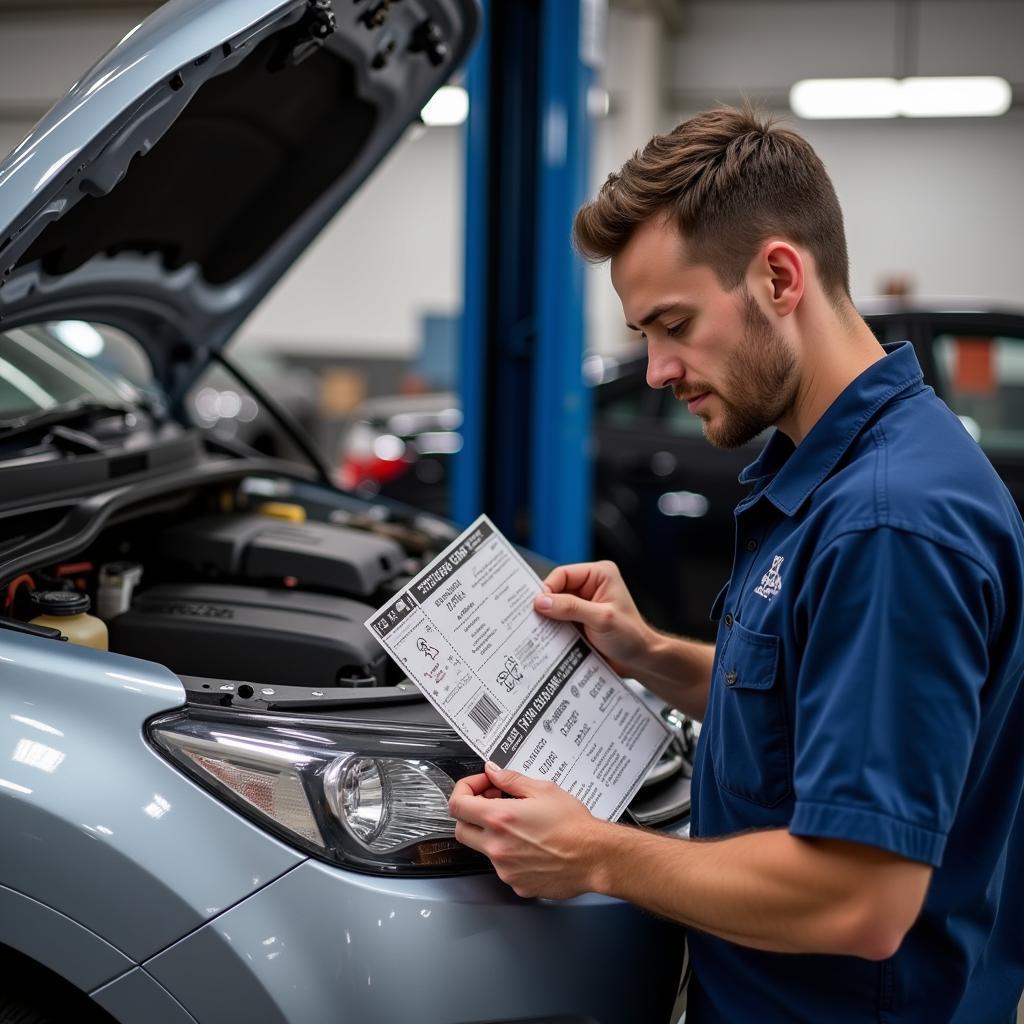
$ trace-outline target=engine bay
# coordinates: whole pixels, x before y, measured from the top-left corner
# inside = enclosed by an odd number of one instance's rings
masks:
[[[402,678],[362,623],[455,535],[441,522],[387,515],[384,508],[362,512],[299,500],[282,500],[267,492],[282,489],[279,481],[245,479],[126,508],[85,548],[58,562],[31,568],[2,583],[3,614],[8,620],[58,630],[75,642],[75,631],[62,626],[82,613],[82,597],[88,598],[86,616],[107,626],[107,650],[165,664],[177,674],[268,686],[365,688],[393,686]]]

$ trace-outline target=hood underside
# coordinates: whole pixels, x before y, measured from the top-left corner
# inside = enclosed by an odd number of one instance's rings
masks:
[[[0,166],[0,329],[47,317],[101,320],[130,331],[147,346],[157,374],[171,395],[181,392],[385,155],[427,100],[465,57],[479,17],[472,0],[335,0],[335,12],[327,0],[219,0],[171,0],[115,47],[50,112]]]

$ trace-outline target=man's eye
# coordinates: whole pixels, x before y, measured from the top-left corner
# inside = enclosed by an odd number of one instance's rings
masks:
[[[683,333],[689,324],[689,320],[685,320],[667,328],[666,331],[667,336],[672,337],[676,337]]]

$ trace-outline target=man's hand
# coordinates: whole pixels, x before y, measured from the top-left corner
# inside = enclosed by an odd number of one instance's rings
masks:
[[[449,812],[457,821],[455,837],[458,841],[486,855],[492,862],[499,877],[520,896],[564,899],[592,890],[589,834],[604,823],[594,818],[581,802],[551,782],[533,779],[488,763],[484,774],[468,777],[457,782],[449,802]],[[496,799],[504,794],[517,799]]]
[[[539,613],[555,620],[578,622],[591,644],[620,675],[637,678],[648,689],[693,718],[704,719],[714,654],[714,645],[671,636],[654,629],[641,616],[615,564],[608,561],[561,566],[552,571],[544,582],[545,592],[534,599],[534,608]]]
[[[608,561],[561,566],[552,571],[544,581],[545,593],[535,598],[534,609],[549,618],[580,623],[590,644],[605,657],[616,671],[623,675],[634,675],[633,665],[650,654],[656,634],[641,616],[616,565]]]

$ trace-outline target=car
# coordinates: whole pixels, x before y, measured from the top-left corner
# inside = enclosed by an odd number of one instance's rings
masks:
[[[584,364],[584,380],[594,387],[594,497],[591,526],[594,557],[615,560],[646,618],[662,628],[711,641],[715,632],[708,615],[713,599],[730,575],[734,532],[733,509],[746,492],[736,477],[756,457],[765,435],[732,452],[714,448],[703,437],[701,422],[666,389],[654,391],[645,385],[646,359],[590,356]],[[927,382],[946,401],[983,448],[1019,506],[1024,511],[1024,309],[979,299],[935,298],[891,298],[860,302],[860,309],[870,327],[883,343],[909,339],[914,345]],[[461,447],[461,413],[457,395],[442,394],[373,399],[360,407],[342,440],[338,463],[345,484],[360,493],[393,496],[447,515],[448,462]]]
[[[456,841],[446,799],[457,779],[480,770],[480,758],[451,730],[364,628],[363,621],[457,535],[449,521],[384,498],[367,499],[341,489],[305,434],[231,357],[231,340],[242,322],[384,157],[429,97],[466,57],[480,14],[472,0],[330,3],[325,0],[170,0],[89,69],[0,166],[0,750],[0,1021],[314,1024],[343,1019],[360,1024],[666,1020],[679,981],[681,930],[622,902],[594,895],[559,902],[522,900],[498,879],[486,860]],[[629,820],[676,835],[687,831],[692,728],[656,703],[674,740],[629,807]],[[213,424],[245,409],[278,433],[273,454]]]

